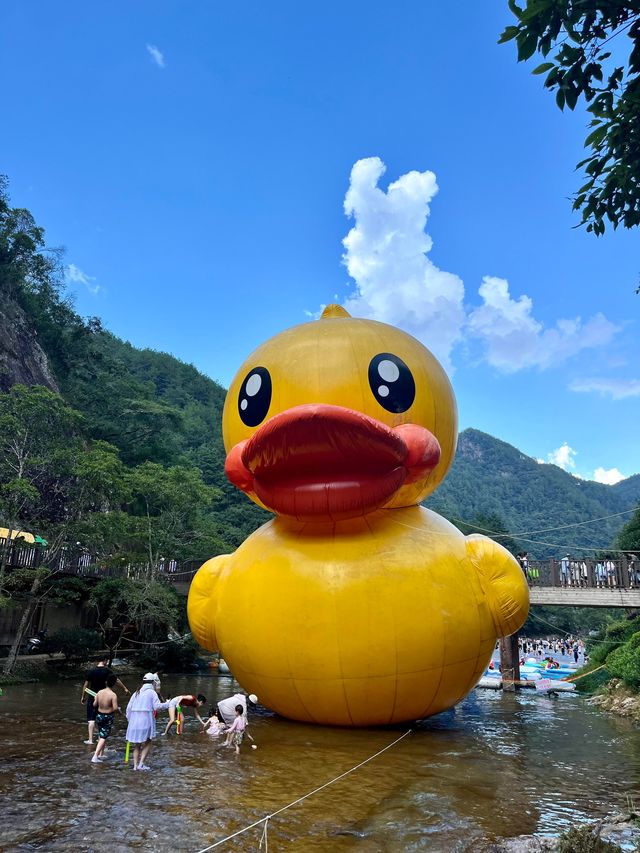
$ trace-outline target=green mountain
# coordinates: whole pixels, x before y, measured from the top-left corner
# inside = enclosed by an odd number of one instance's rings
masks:
[[[121,457],[128,466],[150,461],[166,465],[185,465],[199,469],[204,482],[219,489],[220,495],[208,513],[216,523],[228,550],[237,547],[247,535],[271,517],[229,484],[224,473],[225,454],[221,433],[221,420],[226,390],[193,367],[168,354],[147,349],[138,349],[101,329],[96,329],[91,336],[90,357],[60,374],[59,385],[63,397],[84,415],[92,438],[105,440],[119,448]]]
[[[460,434],[457,453],[452,468],[444,482],[426,503],[429,507],[451,519],[468,521],[490,513],[499,516],[522,548],[537,557],[561,556],[560,551],[589,555],[588,548],[604,548],[611,546],[619,529],[632,515],[614,515],[633,509],[640,500],[640,475],[635,475],[613,486],[579,479],[554,465],[540,464],[514,447],[476,429],[467,429]],[[594,523],[583,523],[594,519],[603,519]],[[577,523],[581,526],[563,527]]]

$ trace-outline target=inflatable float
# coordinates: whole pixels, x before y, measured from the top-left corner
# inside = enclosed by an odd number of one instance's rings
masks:
[[[577,670],[569,667],[547,668],[535,659],[529,659],[519,666],[520,675],[519,686],[535,688],[538,693],[561,692],[575,692],[575,684],[563,679],[573,677]],[[478,682],[477,687],[489,689],[502,689],[502,674],[496,666],[488,668]]]
[[[204,648],[221,653],[244,690],[259,694],[262,704],[289,718],[314,723],[353,726],[388,724],[431,716],[456,704],[475,686],[488,664],[497,638],[517,632],[528,616],[528,589],[518,562],[499,544],[478,534],[466,537],[445,519],[420,504],[442,482],[454,458],[457,439],[456,403],[449,380],[434,356],[412,336],[383,323],[350,317],[341,306],[329,305],[318,320],[297,326],[271,338],[247,358],[229,387],[222,418],[227,478],[250,499],[275,514],[232,554],[214,557],[200,568],[189,589],[188,614],[193,635]]]

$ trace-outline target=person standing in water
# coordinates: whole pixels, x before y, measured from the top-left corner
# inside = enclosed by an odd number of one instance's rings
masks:
[[[88,739],[84,742],[88,745],[93,745],[93,738],[95,726],[96,712],[94,701],[95,695],[101,690],[105,688],[108,676],[113,675],[112,671],[107,665],[106,659],[101,659],[86,675],[81,694],[81,704],[86,704],[88,731]],[[116,677],[116,683],[128,694],[130,690]]]
[[[196,696],[192,694],[184,694],[171,698],[169,706],[169,721],[167,724],[163,735],[167,735],[173,725],[176,724],[176,731],[179,731],[177,720],[178,708],[185,707],[193,707],[195,716],[203,726],[205,721],[200,717],[197,709],[203,705],[206,701],[206,696],[199,694]]]
[[[117,696],[112,688],[116,685],[117,679],[115,675],[111,673],[106,680],[106,687],[98,691],[93,701],[94,707],[97,711],[95,721],[98,731],[99,737],[95,752],[91,760],[94,763],[101,763],[103,754],[107,740],[111,732],[116,712],[120,712]]]
[[[161,702],[156,692],[160,686],[160,681],[156,673],[148,673],[144,676],[142,685],[131,697],[127,706],[126,713],[128,723],[126,738],[134,747],[133,756],[133,769],[140,771],[149,771],[150,769],[145,762],[151,747],[152,740],[156,735],[156,728],[155,715],[157,711],[167,709],[171,701]]]
[[[235,712],[236,716],[227,732],[227,738],[225,746],[234,746],[236,754],[239,754],[240,749],[247,726],[247,720],[244,707],[239,703],[235,708]]]
[[[246,717],[247,711],[247,702],[257,705],[258,698],[254,693],[247,696],[243,693],[237,693],[232,696],[219,701],[217,705],[217,717],[229,725],[234,721],[235,713],[235,708],[239,703],[243,708],[243,712]]]

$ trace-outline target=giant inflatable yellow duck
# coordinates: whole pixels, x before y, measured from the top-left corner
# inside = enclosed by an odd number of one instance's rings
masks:
[[[440,516],[418,504],[440,484],[452,463],[457,439],[457,412],[451,384],[434,356],[413,337],[387,324],[350,317],[342,307],[332,305],[315,321],[292,328],[268,340],[245,361],[230,386],[222,416],[228,480],[277,516],[252,534],[235,553],[211,558],[196,574],[189,593],[188,614],[193,634],[203,647],[221,652],[241,686],[259,696],[262,703],[288,718],[315,723],[357,726],[394,723],[430,716],[454,705],[473,688],[488,664],[497,638],[514,633],[526,621],[529,593],[518,563],[502,546],[480,535],[466,536]]]

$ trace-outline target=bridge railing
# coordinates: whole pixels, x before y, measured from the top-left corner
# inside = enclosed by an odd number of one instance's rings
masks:
[[[178,562],[172,559],[162,559],[157,563],[117,564],[82,547],[66,545],[56,549],[0,538],[0,561],[6,555],[6,565],[10,568],[33,568],[45,566],[57,574],[93,578],[120,577],[136,579],[153,575],[174,583],[189,583],[205,559]],[[529,560],[523,571],[531,587],[604,588],[619,589],[640,588],[640,559],[630,560],[625,557],[615,560],[596,560],[592,558],[571,557],[567,560]]]
[[[523,571],[530,586],[537,587],[596,588],[627,589],[640,588],[640,561],[623,558],[615,560],[595,560],[591,558],[570,558],[566,560],[530,560]]]
[[[0,560],[5,559],[7,568],[13,569],[45,567],[57,575],[93,578],[110,578],[115,577],[136,579],[152,575],[171,577],[185,566],[191,578],[203,561],[200,560],[179,564],[174,560],[161,560],[156,563],[124,563],[118,564],[85,548],[66,545],[58,548],[50,548],[0,537]]]

